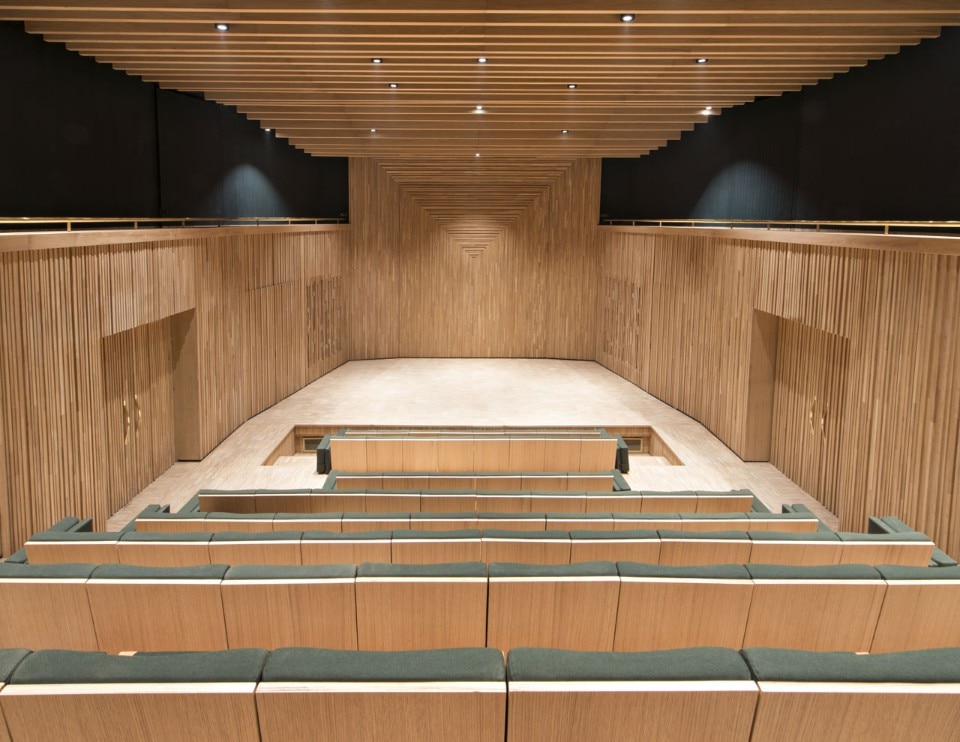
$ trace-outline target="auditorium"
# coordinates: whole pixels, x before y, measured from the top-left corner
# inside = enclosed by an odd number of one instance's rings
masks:
[[[619,739],[688,742],[957,740],[960,718],[960,5],[954,0],[650,0],[617,4],[560,0],[0,0],[0,174],[0,742],[172,740],[545,742]]]

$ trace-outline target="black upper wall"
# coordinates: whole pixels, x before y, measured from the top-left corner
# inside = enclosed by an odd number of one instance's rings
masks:
[[[348,212],[347,158],[314,158],[292,147],[229,108],[185,94],[164,90],[26,33],[21,24],[0,22],[0,98],[5,104],[5,115],[0,118],[0,216],[232,217],[255,216],[336,217]]]
[[[727,110],[660,150],[640,159],[605,159],[602,163],[601,218],[674,218],[856,220],[960,220],[960,28],[945,28],[941,36],[802,90]]]

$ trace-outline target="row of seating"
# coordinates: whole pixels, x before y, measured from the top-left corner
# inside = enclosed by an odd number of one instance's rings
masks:
[[[585,650],[644,650],[702,646],[779,646],[799,649],[885,652],[960,644],[960,567],[937,568],[849,565],[803,568],[769,565],[719,565],[686,569],[628,562],[597,562],[560,566],[474,563],[419,565],[366,564],[319,567],[208,566],[184,568],[148,568],[119,565],[0,565],[0,646],[120,651],[160,651],[292,646],[388,650],[475,646],[507,650],[518,645]]]
[[[119,657],[87,652],[0,650],[0,729],[8,730],[9,742],[46,742],[53,740],[203,739],[212,742],[282,742],[305,739],[350,742],[357,740],[500,742],[579,742],[586,739],[696,740],[710,742],[818,742],[841,740],[955,742],[960,724],[960,648],[866,656],[759,648],[741,651],[707,648],[644,653],[591,653],[532,648],[514,648],[505,660],[497,650],[465,649],[394,653],[285,648],[270,652],[258,649]]]
[[[372,513],[253,513],[245,514],[214,512],[170,513],[166,506],[151,505],[140,513],[135,520],[135,530],[142,532],[246,531],[263,532],[291,530],[325,530],[345,532],[404,529],[425,530],[482,529],[496,527],[530,531],[559,530],[603,530],[667,529],[684,531],[759,530],[790,532],[810,532],[827,529],[811,512],[763,513],[759,512],[741,513],[513,513],[491,512],[438,513],[420,512]]]
[[[934,545],[923,533],[871,534],[821,531],[798,533],[772,531],[572,530],[461,529],[449,531],[399,529],[349,532],[323,531],[220,532],[104,532],[100,533],[45,531],[32,535],[24,547],[30,564],[75,562],[112,563],[151,566],[186,566],[215,563],[236,564],[338,564],[371,561],[410,564],[470,561],[563,564],[598,560],[619,561],[628,560],[673,565],[693,565],[727,563],[773,563],[799,565],[846,564],[895,564],[913,566],[929,565]]]
[[[480,472],[470,471],[437,473],[429,472],[371,472],[359,474],[344,472],[335,469],[330,472],[324,482],[323,489],[354,490],[374,489],[397,490],[416,490],[509,491],[523,490],[608,492],[617,491],[630,491],[630,486],[618,470],[590,473],[561,471],[547,472]]]
[[[518,436],[471,436],[367,435],[333,435],[320,445],[328,444],[331,468],[352,473],[381,472],[497,472],[531,471],[536,472],[596,472],[613,470],[618,465],[618,439],[605,434],[551,436],[546,434]]]
[[[592,513],[627,512],[650,513],[718,513],[767,512],[749,491],[713,492],[701,491],[653,492],[623,491],[619,492],[553,491],[538,489],[522,489],[518,486],[500,491],[478,490],[474,488],[441,487],[434,490],[418,488],[362,488],[355,490],[310,489],[296,490],[202,490],[178,512],[274,513],[279,512],[302,513],[349,512],[383,513],[396,512],[474,513],[483,512],[543,512]]]

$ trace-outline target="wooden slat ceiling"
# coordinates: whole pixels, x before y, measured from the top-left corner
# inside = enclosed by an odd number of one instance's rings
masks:
[[[209,99],[232,106],[310,154],[379,157],[533,156],[537,157],[642,156],[706,120],[706,105],[716,114],[731,106],[801,88],[939,34],[940,26],[960,24],[959,0],[623,0],[616,3],[567,0],[247,0],[64,0],[31,2],[0,0],[0,19],[25,21],[28,31],[166,88],[203,93]],[[622,23],[621,13],[636,13],[633,23]],[[218,21],[231,25],[227,33],[214,30]]]

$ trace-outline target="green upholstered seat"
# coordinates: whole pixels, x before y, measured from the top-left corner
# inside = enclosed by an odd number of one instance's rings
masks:
[[[397,529],[392,532],[394,540],[433,539],[479,539],[482,532],[478,529],[429,530]]]
[[[493,512],[479,512],[476,514],[479,519],[492,520],[537,520],[544,521],[547,515],[542,512],[521,512],[515,513]]]
[[[260,649],[239,649],[234,650],[203,652],[184,652],[138,653],[132,656],[120,656],[97,652],[80,652],[64,650],[48,650],[34,652],[21,662],[14,672],[10,681],[10,685],[106,683],[181,683],[258,682],[268,653]]]
[[[462,520],[477,519],[478,513],[471,511],[463,511],[461,512],[416,512],[410,513],[411,524],[418,520]]]
[[[601,530],[579,529],[569,531],[570,538],[574,540],[604,540],[613,541],[636,540],[660,540],[657,531],[645,529],[634,529],[610,531]]]
[[[750,539],[756,541],[799,541],[803,542],[814,541],[839,541],[837,534],[831,531],[797,532],[765,531],[750,531],[749,534]]]
[[[684,531],[673,529],[659,529],[658,532],[661,540],[690,540],[694,539],[705,540],[747,540],[749,535],[748,531],[732,530],[704,531]]]
[[[222,580],[228,569],[228,565],[206,565],[183,567],[153,567],[117,564],[105,564],[97,567],[91,575],[91,579],[100,580]]]
[[[7,683],[15,670],[22,661],[26,657],[30,654],[30,650],[18,648],[12,648],[8,649],[0,649],[0,684]]]
[[[182,513],[171,513],[167,511],[157,510],[144,510],[137,516],[136,520],[166,520],[170,519],[181,520],[196,520],[201,521],[213,515],[212,513],[206,513],[201,511]],[[219,514],[238,518],[237,514]]]
[[[880,580],[881,576],[877,569],[869,565],[845,564],[818,566],[796,566],[769,564],[749,564],[745,566],[753,579],[764,580]]]
[[[681,520],[681,513],[661,513],[657,512],[647,513],[623,512],[614,512],[613,517],[615,521],[636,521],[651,520],[655,521],[672,520]]]
[[[262,682],[410,682],[503,681],[505,677],[503,657],[499,650],[490,648],[452,649],[390,652],[284,648],[271,653],[263,669]]]
[[[275,513],[242,513],[242,514],[226,512],[209,512],[206,517],[212,520],[260,520],[269,521],[275,518]]]
[[[810,520],[816,517],[811,513],[793,512],[775,513],[749,512],[744,514],[748,520],[760,519],[761,520],[782,520],[786,521],[799,520]],[[728,518],[737,514],[726,514]],[[703,514],[698,517],[704,517],[708,514]]]
[[[230,567],[223,577],[223,581],[242,580],[309,580],[332,579],[350,579],[356,577],[357,569],[355,565],[238,565]]]
[[[847,652],[817,652],[768,648],[751,648],[741,651],[755,679],[761,681],[801,682],[902,683],[960,683],[960,648],[951,648],[919,650],[886,654],[861,655]]]
[[[73,517],[65,517],[47,529],[46,530],[53,532],[68,532],[73,530],[80,523],[80,519]]]
[[[565,540],[569,540],[570,536],[569,531],[557,530],[531,531],[521,531],[505,529],[483,529],[482,533],[484,539],[518,539]]]
[[[878,534],[851,532],[838,532],[836,534],[841,541],[852,542],[871,542],[875,543],[894,542],[903,542],[907,541],[916,542],[930,542],[931,539],[923,533],[915,531],[908,532],[884,533]]]
[[[302,531],[272,531],[260,532],[238,531],[226,531],[213,533],[211,543],[224,542],[242,542],[246,541],[251,542],[276,541],[300,541],[303,535]]]
[[[374,513],[360,512],[343,512],[343,520],[409,520],[410,516],[410,512],[378,512]]]
[[[337,521],[342,520],[344,513],[340,512],[306,513],[297,513],[280,512],[273,514],[274,521],[297,520],[324,520]]]
[[[605,576],[614,577],[618,575],[616,564],[612,562],[596,561],[592,562],[582,562],[571,564],[549,565],[503,562],[489,563],[488,572],[490,578],[509,577],[572,577]]]
[[[699,496],[715,496],[719,495],[728,496],[754,496],[752,491],[748,489],[730,489],[732,490],[718,491],[714,490],[708,491],[703,491],[698,490],[694,493]]]
[[[360,564],[357,573],[357,577],[446,577],[454,578],[465,577],[487,577],[487,565],[482,562],[466,562],[431,564],[391,564],[372,562]]]
[[[751,676],[746,663],[737,651],[723,648],[707,647],[643,652],[587,652],[534,648],[518,648],[510,651],[507,663],[507,681],[691,681],[750,680]]]
[[[26,564],[28,560],[27,554],[25,548],[21,548],[10,555],[4,560],[4,563],[9,564]]]
[[[255,490],[255,494],[262,495],[269,495],[276,494],[280,495],[289,494],[312,494],[313,490],[310,488],[294,488],[290,489],[259,489]]]
[[[712,520],[748,520],[748,513],[730,512],[722,512],[718,513],[680,513],[680,520],[691,520],[695,521]],[[763,515],[761,514],[753,514],[756,515]]]
[[[172,543],[184,543],[193,542],[198,543],[209,542],[214,534],[207,532],[129,532],[122,534],[120,541],[126,543],[135,542],[144,543],[149,542]]]
[[[22,564],[6,563],[0,563],[0,578],[47,579],[55,580],[74,579],[86,579],[90,577],[98,565],[75,563],[45,564]]]
[[[684,579],[699,579],[726,580],[739,579],[748,580],[752,577],[745,565],[712,565],[690,566],[674,566],[650,564],[635,562],[618,562],[617,566],[621,577],[646,577]]]
[[[882,565],[876,567],[882,578],[889,581],[904,580],[960,580],[960,566],[936,567],[921,567],[890,565]]]
[[[393,531],[387,530],[365,531],[353,532],[339,532],[315,530],[303,532],[302,541],[345,541],[368,540],[391,540]]]
[[[199,494],[196,494],[188,500],[177,512],[178,515],[182,515],[194,512],[199,512]]]
[[[125,537],[131,535],[118,532],[75,532],[41,531],[32,535],[28,540],[34,542],[115,542],[120,540],[122,536]]]
[[[546,515],[547,519],[560,520],[610,520],[614,518],[614,513],[592,512],[587,513],[565,512],[548,512]]]

